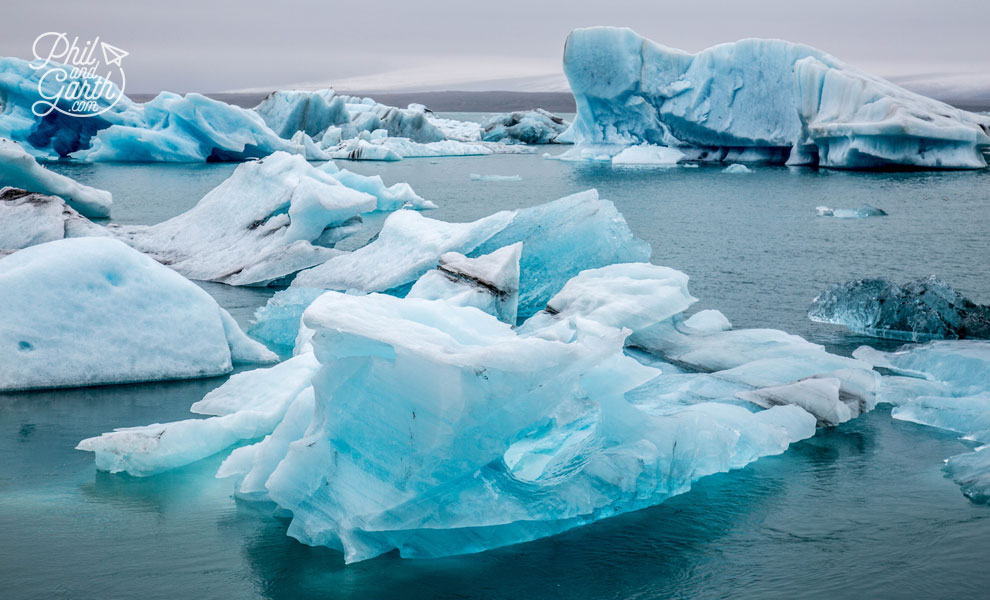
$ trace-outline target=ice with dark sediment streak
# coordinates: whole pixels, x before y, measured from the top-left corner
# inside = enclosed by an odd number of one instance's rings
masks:
[[[964,439],[983,445],[976,452],[957,455],[947,461],[945,470],[961,487],[964,494],[976,503],[990,503],[990,455],[985,448],[990,442],[990,342],[979,340],[942,340],[920,345],[907,345],[893,352],[884,352],[865,346],[856,350],[853,356],[893,373],[883,377],[880,388],[880,400],[896,405],[892,413],[895,418],[959,433]]]
[[[109,234],[105,229],[86,218],[65,203],[60,197],[28,192],[24,190],[11,187],[2,187],[0,191],[0,255],[31,246],[60,239],[78,237],[105,236]]]
[[[207,293],[169,268],[107,236],[56,240],[22,249],[0,259],[0,286],[4,300],[0,304],[0,365],[0,390],[55,388],[203,377],[229,373],[236,362],[275,362],[275,355],[245,335],[230,315]]]
[[[263,159],[240,164],[232,175],[202,198],[193,208],[165,222],[151,226],[112,226],[109,230],[119,238],[192,279],[214,281],[235,285],[267,285],[279,282],[300,270],[317,265],[342,252],[332,247],[361,227],[361,215],[375,211],[392,211],[402,207],[429,208],[436,206],[416,195],[406,183],[386,187],[379,176],[369,177],[338,170],[332,162],[316,168],[300,156],[279,152]]]
[[[565,143],[560,137],[568,128],[569,123],[562,118],[543,109],[506,113],[492,116],[482,124],[483,130],[483,137],[484,141],[529,144],[542,144]]]
[[[926,341],[934,339],[990,338],[990,306],[978,305],[963,296],[942,280],[934,276],[899,285],[884,278],[861,279],[832,285],[813,300],[807,315],[813,321],[843,325],[856,332],[878,337],[911,341]]]
[[[651,42],[629,29],[596,27],[571,31],[565,45],[563,66],[577,104],[577,115],[566,136],[580,148],[599,147],[611,155],[625,146],[645,143],[677,147],[691,159],[737,162],[765,162],[856,169],[897,168],[986,168],[985,150],[990,147],[990,117],[956,108],[912,92],[846,64],[832,56],[808,46],[772,39],[749,39],[717,45],[694,54]]]

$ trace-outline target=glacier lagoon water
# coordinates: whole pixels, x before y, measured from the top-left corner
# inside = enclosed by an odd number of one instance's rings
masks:
[[[990,508],[971,504],[941,472],[942,460],[972,446],[947,433],[892,419],[884,408],[738,471],[704,479],[690,492],[651,509],[609,519],[552,538],[471,556],[413,562],[389,556],[345,567],[339,552],[306,547],[285,536],[286,523],[264,509],[233,501],[231,482],[213,479],[218,456],[174,472],[144,479],[95,472],[91,455],[72,449],[79,440],[117,427],[188,418],[188,406],[225,380],[219,379],[0,395],[0,577],[6,598],[375,598],[828,597],[981,597],[990,586],[983,563],[990,532]],[[990,228],[990,172],[858,173],[754,166],[751,175],[726,175],[720,166],[637,169],[544,160],[542,152],[561,153],[562,147],[542,147],[537,154],[406,160],[397,163],[339,162],[356,173],[382,175],[386,182],[408,181],[419,194],[441,206],[427,215],[453,221],[473,220],[498,210],[531,206],[592,186],[618,205],[635,233],[653,245],[655,262],[688,272],[699,309],[719,307],[737,327],[770,326],[800,334],[845,355],[864,342],[884,349],[895,345],[806,320],[807,303],[830,282],[869,276],[906,280],[936,273],[976,302],[990,302],[986,233]],[[155,223],[182,212],[231,173],[235,165],[72,165],[55,165],[56,170],[113,193],[116,223]],[[271,291],[202,284],[244,326]],[[888,211],[884,219],[841,220],[816,217],[817,205],[857,206],[865,202]],[[522,181],[471,181],[470,174],[521,175]]]

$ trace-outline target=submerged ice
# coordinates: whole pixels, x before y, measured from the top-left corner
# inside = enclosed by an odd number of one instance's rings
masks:
[[[579,145],[620,147],[644,143],[675,147],[699,160],[760,161],[842,168],[878,168],[902,166],[929,168],[986,168],[983,152],[990,147],[990,117],[967,112],[909,91],[858,70],[812,47],[776,40],[748,39],[716,46],[694,54],[656,44],[627,29],[597,27],[572,31],[565,45],[564,68],[577,104],[577,116],[567,136]]]

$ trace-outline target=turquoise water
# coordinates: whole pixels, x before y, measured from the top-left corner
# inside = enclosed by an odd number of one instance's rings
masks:
[[[186,418],[189,405],[225,379],[207,380],[0,395],[0,596],[7,598],[593,598],[936,598],[985,597],[990,583],[984,564],[990,538],[990,508],[969,503],[941,472],[942,460],[971,446],[943,432],[893,420],[885,408],[736,472],[706,478],[688,493],[653,508],[609,519],[553,538],[476,555],[414,562],[388,556],[346,567],[336,551],[306,547],[285,536],[286,522],[272,517],[271,509],[233,501],[230,482],[212,478],[220,457],[146,480],[95,472],[91,455],[73,450],[79,440],[117,427]],[[687,271],[700,308],[720,308],[737,327],[768,326],[798,333],[844,354],[871,340],[806,320],[806,305],[828,282],[880,274],[897,280],[937,273],[975,301],[990,302],[987,233],[990,229],[990,171],[868,174],[757,166],[750,175],[724,175],[719,168],[623,169],[546,160],[539,155],[561,148],[539,148],[538,154],[407,160],[395,164],[338,163],[360,173],[380,173],[387,182],[409,181],[417,192],[441,206],[430,216],[453,221],[472,220],[499,210],[533,205],[591,187],[615,202],[636,234],[653,244],[655,262]],[[57,170],[115,193],[114,220],[123,223],[155,223],[185,210],[232,171],[235,165],[56,165]],[[272,292],[203,284],[243,325]],[[891,216],[864,220],[817,218],[814,207],[854,208],[867,201]],[[470,173],[522,176],[521,182],[471,182]]]

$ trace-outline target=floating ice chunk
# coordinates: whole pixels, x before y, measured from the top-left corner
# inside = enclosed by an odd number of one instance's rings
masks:
[[[0,333],[0,390],[66,387],[213,376],[231,372],[233,361],[244,358],[274,362],[276,356],[244,337],[210,295],[178,274],[116,240],[101,237],[59,240],[22,249],[0,260],[0,287],[6,300],[0,304],[0,322],[6,324]]]
[[[459,306],[474,306],[512,325],[516,324],[519,288],[519,262],[523,244],[517,243],[497,250],[490,254],[472,258],[453,252],[441,255],[437,268],[424,274],[409,291],[407,298],[442,299]]]
[[[503,211],[471,223],[449,223],[433,220],[408,211],[401,211],[389,216],[375,241],[353,252],[336,256],[318,266],[300,273],[293,281],[292,286],[341,290],[355,290],[400,293],[435,265],[442,254],[452,251],[474,257],[487,254],[520,241],[524,242],[520,268],[520,290],[519,315],[524,318],[543,308],[549,298],[561,288],[566,281],[582,270],[619,262],[647,261],[650,253],[649,245],[633,236],[625,221],[611,202],[599,199],[595,190],[577,194],[540,206],[514,211]]]
[[[687,490],[693,480],[711,473],[741,467],[760,456],[782,452],[790,443],[814,434],[814,417],[796,407],[780,407],[755,414],[736,406],[703,403],[671,415],[651,417],[622,400],[622,392],[656,373],[621,355],[623,333],[584,321],[575,340],[569,343],[519,335],[484,313],[443,303],[375,295],[356,297],[327,292],[306,311],[305,323],[315,329],[316,356],[325,367],[314,377],[315,405],[308,428],[296,421],[281,435],[233,454],[221,474],[247,474],[238,492],[263,495],[293,515],[288,533],[306,543],[341,548],[348,563],[397,549],[406,557],[439,556],[477,551],[550,535],[605,516],[646,506]],[[592,421],[584,436],[557,447],[533,440],[549,457],[538,464],[510,449],[561,403],[587,402]]]
[[[675,148],[645,144],[627,147],[611,158],[612,165],[672,165],[678,163],[686,155]]]
[[[427,111],[427,117],[431,123],[443,133],[446,139],[467,142],[475,142],[482,141],[483,129],[481,124],[475,122],[441,118],[431,112]],[[414,106],[410,104],[410,109]]]
[[[854,413],[849,406],[840,400],[840,380],[833,378],[811,378],[783,386],[769,387],[754,390],[737,392],[736,396],[765,408],[776,406],[797,405],[815,416],[819,426],[836,425],[847,421],[859,414],[858,410]]]
[[[301,317],[306,308],[326,290],[319,288],[311,288],[292,286],[275,294],[265,306],[261,307],[255,312],[254,323],[248,329],[249,334],[284,356],[292,352],[299,334]]]
[[[272,432],[282,420],[287,410],[301,393],[309,387],[311,378],[319,366],[311,353],[296,357],[270,368],[254,370],[234,375],[225,384],[211,392],[192,407],[193,411],[217,416],[205,419],[192,419],[162,424],[123,428],[81,441],[76,449],[94,452],[97,468],[109,472],[126,472],[134,476],[147,476],[184,466],[217,453],[241,441],[260,438]]]
[[[10,187],[0,188],[0,253],[7,253],[30,246],[65,238],[109,235],[104,228],[93,223],[68,206],[61,198],[54,196],[47,196]]]
[[[267,125],[280,136],[287,139],[292,138],[299,130],[314,138],[321,136],[331,127],[349,123],[350,117],[343,97],[336,96],[333,90],[321,90],[317,91],[277,91],[270,94],[253,110],[260,115]]]
[[[506,113],[493,116],[486,121],[483,125],[485,141],[528,144],[541,144],[566,143],[557,139],[568,127],[569,123],[562,118],[543,109],[538,108],[534,110]]]
[[[345,141],[336,147],[327,150],[332,158],[359,160],[379,160],[394,161],[402,158],[481,155],[513,153],[531,153],[532,149],[521,146],[516,146],[493,142],[468,142],[453,140],[447,140],[428,143],[418,143],[406,138],[392,137],[380,137],[372,139],[363,139],[357,138]]]
[[[959,455],[947,459],[945,470],[961,488],[963,493],[975,503],[984,504],[990,504],[990,452],[985,446],[972,453]]]
[[[879,367],[884,367],[904,376],[885,376],[881,399],[896,405],[892,413],[895,418],[956,432],[967,439],[985,443],[990,442],[990,342],[971,340],[937,341],[922,345],[908,345],[894,352],[883,352],[864,346],[854,352],[855,357]],[[985,448],[975,453],[953,457],[947,462],[946,470],[961,487],[964,494],[976,503],[990,502],[990,462]]]
[[[72,153],[73,158],[90,161],[180,162],[237,161],[263,157],[277,151],[305,154],[305,146],[281,138],[271,130],[255,112],[192,93],[183,96],[164,92],[146,104],[136,105],[135,114],[128,119],[118,119],[111,126],[96,133],[88,147],[81,148]]]
[[[723,169],[723,173],[736,174],[743,174],[753,172],[747,166],[740,164],[733,164]]]
[[[522,177],[518,175],[493,175],[471,174],[469,178],[473,181],[492,182],[522,181]]]
[[[112,200],[110,192],[83,185],[67,177],[44,168],[18,144],[10,140],[0,138],[0,187],[10,186],[41,194],[59,196],[74,210],[87,217],[109,217]]]
[[[926,341],[934,339],[990,338],[990,306],[977,305],[960,294],[941,279],[931,276],[901,286],[886,279],[862,279],[832,285],[813,300],[807,315],[812,321],[844,325],[855,332],[885,338],[915,341]]]
[[[392,149],[380,144],[374,144],[367,140],[355,138],[346,141],[333,148],[327,148],[328,154],[331,158],[338,159],[383,161],[392,162],[400,160],[404,157]]]
[[[158,225],[114,227],[113,232],[128,243],[192,279],[218,281],[234,285],[263,285],[280,280],[300,270],[320,263],[341,252],[330,248],[334,243],[352,231],[361,214],[376,210],[377,198],[342,185],[334,176],[310,165],[300,156],[277,153],[264,159],[241,164],[230,177],[210,192],[192,209]]]
[[[857,209],[833,209],[826,206],[816,206],[817,216],[829,216],[842,219],[852,219],[865,218],[879,216],[888,216],[885,211],[868,204],[863,204]]]
[[[717,310],[710,309],[699,311],[688,318],[684,322],[686,326],[700,333],[711,333],[731,330],[732,326],[730,322],[724,314]]]
[[[437,208],[435,203],[425,200],[413,191],[410,184],[403,182],[385,186],[380,175],[364,176],[344,169],[332,171],[333,177],[347,187],[375,196],[377,200],[377,211],[393,211],[401,208],[422,209],[430,209]]]
[[[695,148],[692,158],[707,160],[762,161],[844,168],[878,168],[898,166],[941,168],[985,168],[982,150],[990,146],[990,117],[967,112],[913,93],[865,73],[813,48],[778,40],[749,39],[720,45],[692,54],[650,42],[628,29],[598,27],[572,31],[564,48],[564,70],[576,99],[577,117],[566,135],[583,145],[629,145],[643,143]]]

